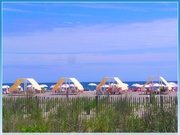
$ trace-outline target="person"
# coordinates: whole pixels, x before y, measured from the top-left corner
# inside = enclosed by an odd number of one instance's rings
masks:
[[[43,88],[45,94],[46,91],[46,87]]]
[[[158,88],[157,87],[156,94],[160,94],[160,89]]]
[[[21,91],[23,91],[23,88],[21,86]]]
[[[147,88],[146,93],[147,95],[149,91],[150,93],[150,89],[148,88]]]
[[[9,94],[9,90],[10,89],[6,88],[6,94]]]

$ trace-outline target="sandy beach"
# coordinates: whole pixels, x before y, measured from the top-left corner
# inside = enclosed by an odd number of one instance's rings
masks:
[[[124,93],[112,95],[110,94],[109,96],[111,97],[125,97],[132,98],[130,97],[135,98],[148,97],[151,95],[147,94],[143,93],[145,92],[124,92]],[[40,93],[33,95],[39,97],[51,98],[55,98],[57,97],[61,98],[65,98],[68,96],[65,94],[55,94],[51,92],[48,92],[44,93]],[[96,95],[95,91],[84,91],[83,93],[73,94],[69,94],[68,97],[95,97]],[[177,92],[166,92],[168,93],[160,94],[155,94],[155,97],[162,96],[168,97],[169,96],[177,96]],[[7,94],[3,94],[3,97],[18,97],[23,95],[17,94],[12,94],[14,95]],[[101,94],[103,95],[97,95],[101,97],[102,96],[107,96],[109,95],[105,94]]]

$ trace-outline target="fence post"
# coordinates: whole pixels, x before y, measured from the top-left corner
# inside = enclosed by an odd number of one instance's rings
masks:
[[[174,100],[175,100],[175,104],[176,106],[178,102],[177,95]]]
[[[67,101],[69,96],[69,91],[70,90],[66,89],[66,93]]]
[[[151,93],[150,96],[150,103],[154,105],[155,105],[156,101],[155,97],[155,93]]]
[[[146,103],[149,102],[149,97],[146,97]]]
[[[110,92],[108,90],[108,100],[110,96]]]
[[[39,100],[37,96],[35,96],[35,99],[36,103],[38,109],[39,106]]]
[[[98,97],[100,97],[96,95],[95,98],[96,110],[96,115],[98,112]]]
[[[155,95],[151,90],[150,95],[150,104],[154,104],[155,96]]]
[[[152,91],[150,91],[150,105],[152,102]]]
[[[163,109],[163,96],[160,96],[160,107],[162,111]]]

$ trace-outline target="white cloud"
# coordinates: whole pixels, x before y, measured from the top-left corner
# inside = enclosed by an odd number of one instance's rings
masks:
[[[4,62],[4,73],[3,73],[5,80],[9,80],[9,76],[13,77],[15,81],[15,78],[23,77],[42,78],[38,80],[49,82],[50,80],[55,81],[62,77],[74,77],[80,79],[83,81],[100,81],[103,77],[110,76],[117,76],[124,80],[144,80],[148,77],[154,75],[169,76],[166,78],[173,78],[172,81],[177,75],[177,59],[174,53],[162,53],[160,55],[153,53],[146,53],[148,54],[128,55],[124,55],[118,54],[112,55],[99,55],[87,54],[89,55],[81,54],[72,55],[66,54],[53,54],[49,55],[37,54],[36,55],[30,54],[25,55],[21,54],[17,55],[17,54],[11,55],[13,54],[5,54],[4,57],[5,61]],[[49,76],[46,78],[43,76]]]
[[[177,55],[174,53],[160,53],[162,54],[156,53],[147,53],[143,54],[116,54],[106,55],[98,54],[100,55],[88,54],[48,54],[25,54],[27,55],[21,54],[4,54],[4,64],[7,65],[85,65],[86,67],[86,64],[95,65],[100,65],[104,64],[105,65],[118,63],[116,64],[122,64],[120,65],[126,64],[141,63],[141,64],[146,63],[150,63],[154,62],[156,63],[161,62],[159,63],[163,62],[165,63],[172,62],[176,63],[177,61]]]
[[[13,8],[7,8],[3,7],[3,11],[7,11],[16,12],[25,12],[27,11],[19,9]]]
[[[153,2],[146,3],[148,2],[142,2],[136,3],[138,2],[134,2],[130,3],[135,6],[133,6],[127,6],[128,2],[103,2],[105,3],[101,2],[100,3],[98,2],[85,2],[82,4],[83,3],[78,3],[70,4],[78,7],[88,8],[97,9],[110,9],[121,10],[137,12],[145,12],[153,10],[154,11],[177,11],[177,8],[169,7],[165,7],[169,4],[173,5],[172,4],[172,2],[166,2],[168,3],[161,2],[157,3]],[[147,7],[139,6],[138,5],[139,4],[146,4],[150,6]],[[160,4],[162,5],[158,7],[152,5],[155,4],[153,5],[157,4],[161,5]],[[65,4],[64,6],[69,6],[69,4]],[[60,5],[55,4],[58,6]],[[137,6],[136,6],[134,5],[137,5]]]
[[[11,8],[3,7],[3,11],[6,12],[22,12],[29,13],[40,14],[53,15],[63,15],[55,12],[44,12],[40,11],[26,10],[18,8]]]
[[[18,77],[17,75],[26,77],[31,75],[36,77],[44,75],[49,76],[45,79],[54,78],[58,78],[62,76],[71,76],[83,78],[100,78],[106,76],[118,76],[121,78],[139,79],[143,76],[155,75],[160,74],[172,77],[176,76],[177,68],[177,53],[176,51],[178,43],[178,31],[177,18],[171,18],[167,19],[162,19],[149,22],[129,23],[125,24],[119,23],[112,23],[96,24],[82,25],[81,22],[75,23],[70,20],[63,21],[66,27],[58,27],[49,31],[36,31],[29,33],[24,33],[20,35],[18,33],[10,36],[3,36],[3,55],[4,73],[8,81],[10,76]],[[4,8],[3,11],[22,12],[27,12],[41,14],[46,14],[57,15],[57,17],[67,15],[88,17],[86,15],[74,13],[74,14],[66,13],[62,14],[55,12],[49,12],[36,10],[30,11],[12,8]],[[91,5],[87,4],[85,5],[79,4],[79,6],[93,6],[90,8],[106,8],[126,10],[136,11],[137,7],[129,9],[121,6],[113,6],[104,4],[100,5]],[[141,10],[147,11],[146,8],[142,9],[139,8]],[[161,10],[160,8],[155,10]],[[49,4],[43,6],[48,6]]]
[[[177,19],[167,19],[163,20],[159,20],[152,22],[145,23],[123,24],[125,25],[119,24],[103,24],[87,26],[79,26],[68,28],[57,28],[52,31],[47,32],[43,32],[39,31],[39,32],[30,33],[19,36],[18,35],[9,37],[4,37],[3,39],[4,53],[12,52],[17,53],[23,53],[21,52],[30,53],[85,53],[89,52],[94,53],[99,53],[118,50],[118,51],[133,50],[137,50],[156,49],[177,47]]]
[[[58,78],[65,76],[76,77],[81,79],[84,81],[96,78],[100,79],[106,76],[118,76],[123,79],[137,80],[141,78],[147,79],[148,76],[153,75],[171,76],[168,78],[175,78],[177,73],[177,19],[168,19],[164,20],[158,20],[153,22],[128,24],[106,24],[66,28],[57,28],[52,31],[46,32],[41,32],[29,33],[22,35],[9,36],[3,37],[3,63],[5,68],[4,71],[5,79],[9,81],[9,74],[15,78],[17,78],[17,70],[19,76],[31,76],[37,78],[44,74]],[[166,51],[155,52],[152,50],[164,50]],[[172,48],[174,51],[167,51]],[[138,73],[140,75],[136,77]],[[89,78],[84,80],[83,78]]]

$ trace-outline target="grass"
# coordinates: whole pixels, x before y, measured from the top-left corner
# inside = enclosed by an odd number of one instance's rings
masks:
[[[177,98],[170,98],[163,102],[163,104],[160,104],[158,99],[152,97],[152,102],[145,103],[140,101],[139,99],[131,98],[123,98],[119,97],[115,98],[110,97],[102,97],[94,98],[87,97],[69,98],[68,100],[65,98],[51,98],[47,99],[43,98],[38,99],[30,97],[18,98],[19,97],[13,98],[3,98],[3,132],[35,132],[39,133],[44,132],[177,132]]]

